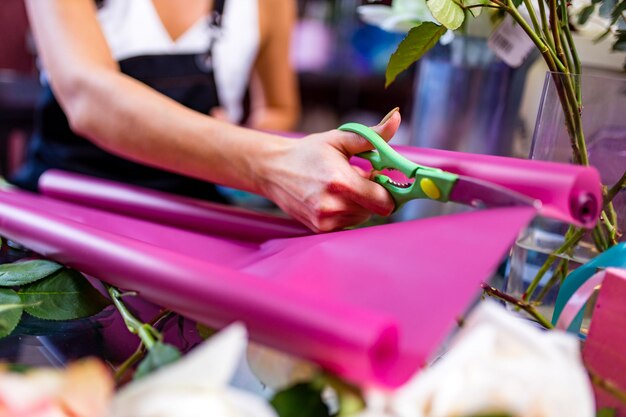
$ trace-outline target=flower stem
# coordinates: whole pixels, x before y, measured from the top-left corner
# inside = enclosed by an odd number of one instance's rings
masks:
[[[601,376],[591,369],[587,368],[590,378],[592,383],[612,396],[617,399],[624,404],[626,404],[626,392],[623,391],[611,381],[603,378]]]
[[[119,384],[127,372],[138,362],[144,357],[146,350],[144,343],[140,343],[135,352],[120,365],[116,370],[114,376],[115,381]]]
[[[579,229],[571,226],[566,235],[565,240],[559,248],[550,254],[533,279],[533,280],[526,291],[522,296],[522,300],[527,301],[531,300],[533,294],[545,274],[557,259],[559,254],[561,254],[572,248],[581,240],[584,235],[584,229]]]
[[[482,283],[481,286],[485,293],[489,295],[500,299],[504,301],[514,305],[525,311],[538,321],[537,322],[547,329],[553,328],[552,324],[536,310],[534,306],[522,300],[520,300],[493,287],[485,283]]]
[[[149,324],[143,323],[140,321],[132,314],[121,300],[122,293],[115,287],[105,284],[111,298],[114,304],[120,313],[129,331],[138,336],[145,347],[149,350],[161,339],[161,335]]]

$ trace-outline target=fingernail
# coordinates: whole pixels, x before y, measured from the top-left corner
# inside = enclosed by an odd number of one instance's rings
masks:
[[[378,126],[384,125],[395,113],[399,111],[400,107],[396,107],[390,111],[379,123]]]

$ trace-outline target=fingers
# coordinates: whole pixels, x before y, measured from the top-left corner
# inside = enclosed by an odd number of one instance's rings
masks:
[[[350,200],[345,198],[345,195],[330,195],[324,200],[323,204],[318,207],[313,216],[314,220],[312,224],[315,231],[326,232],[338,230],[365,222],[371,217],[371,212],[361,206]]]
[[[393,212],[395,204],[388,191],[380,185],[368,179],[361,176],[352,176],[347,186],[341,191],[344,196],[369,211],[382,216],[387,216]]]
[[[331,144],[348,156],[351,156],[358,153],[373,149],[372,145],[364,138],[356,133],[340,131],[336,131],[330,140]],[[389,141],[397,131],[401,122],[401,116],[397,107],[386,115],[380,123],[372,128],[375,131],[385,140]]]

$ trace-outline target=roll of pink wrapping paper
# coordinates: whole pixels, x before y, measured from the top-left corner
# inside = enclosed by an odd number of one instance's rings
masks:
[[[139,291],[146,299],[212,326],[222,326],[237,319],[245,322],[254,340],[312,360],[345,377],[363,384],[395,386],[407,380],[432,354],[479,291],[480,282],[490,277],[520,231],[536,213],[529,207],[505,208],[319,235],[268,240],[260,244],[184,230],[81,206],[19,191],[1,191],[0,196],[0,233],[44,255],[120,287]]]
[[[395,149],[407,158],[416,163],[491,182],[542,201],[541,215],[586,227],[592,227],[597,220],[602,202],[600,176],[595,168],[575,165],[497,156],[472,154],[434,149],[425,149],[398,145]],[[352,158],[351,162],[369,170],[369,163],[361,158]]]
[[[229,206],[169,194],[130,185],[124,185],[114,182],[57,170],[48,170],[40,179],[39,186],[42,193],[56,198],[126,214],[175,226],[253,241],[262,241],[273,238],[300,236],[312,233],[307,228],[298,222],[288,218],[259,213]]]

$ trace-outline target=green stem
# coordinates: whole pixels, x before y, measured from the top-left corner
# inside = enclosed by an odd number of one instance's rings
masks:
[[[605,209],[609,205],[618,193],[624,188],[626,188],[626,170],[622,175],[620,179],[607,191],[604,197],[604,201]]]
[[[500,299],[504,301],[514,305],[525,311],[538,321],[537,322],[547,329],[553,328],[552,324],[535,309],[535,307],[528,303],[511,296],[485,283],[482,283],[481,286],[485,292],[489,295]]]
[[[615,246],[618,242],[618,238],[616,225],[612,224],[608,217],[607,213],[604,211],[602,211],[600,218],[604,227],[608,233],[609,246]]]
[[[535,276],[533,280],[526,291],[522,296],[522,301],[529,301],[540,282],[543,277],[557,259],[559,254],[561,254],[573,247],[581,240],[584,235],[584,229],[578,229],[571,227],[565,235],[565,240],[561,246],[549,256]]]
[[[538,0],[539,6],[540,15],[542,27],[542,32],[548,46],[552,49],[554,49],[554,43],[551,37],[551,32],[550,34],[549,26],[545,9],[545,0]]]
[[[549,15],[550,25],[552,32],[552,36],[554,41],[557,58],[565,67],[566,61],[562,43],[561,45],[560,26],[557,20],[558,19],[557,10],[557,0],[549,0]],[[560,72],[570,73],[569,68],[563,68]]]
[[[529,14],[534,30],[537,34],[541,34],[541,28],[538,21],[534,8],[531,2],[531,0],[523,0],[523,2]]]
[[[507,7],[505,9],[520,26],[530,38],[539,50],[547,64],[551,72],[565,72],[564,66],[557,60],[553,50],[547,46],[547,45],[533,30],[515,7],[512,0],[507,0]]]
[[[606,392],[622,403],[626,405],[626,392],[623,391],[611,381],[603,378],[598,374],[592,370],[588,368],[587,370],[589,374],[592,383]]]
[[[565,277],[567,276],[569,261],[568,259],[561,259],[553,274],[550,278],[548,282],[541,290],[536,298],[535,303],[541,303],[550,290],[558,283],[562,283]]]
[[[138,347],[133,354],[116,369],[114,376],[116,383],[120,383],[122,379],[129,370],[133,368],[135,364],[141,360],[145,356],[146,350],[144,343],[140,343]]]
[[[129,331],[139,337],[148,350],[152,348],[157,341],[160,340],[160,335],[151,325],[143,323],[136,318],[128,309],[121,300],[122,293],[116,288],[109,285],[105,285],[114,304],[120,313]]]
[[[598,251],[601,252],[605,251],[608,248],[608,244],[600,225],[600,223],[599,223],[593,228],[592,235],[594,240],[594,244],[595,244]]]
[[[580,75],[582,75],[582,68],[581,63],[573,37],[570,28],[569,21],[569,17],[567,9],[567,2],[562,0],[562,16],[563,22],[562,29],[565,34],[569,51],[573,62],[573,66],[574,74],[576,75],[575,80],[576,94],[579,107],[582,108],[582,96]]]

